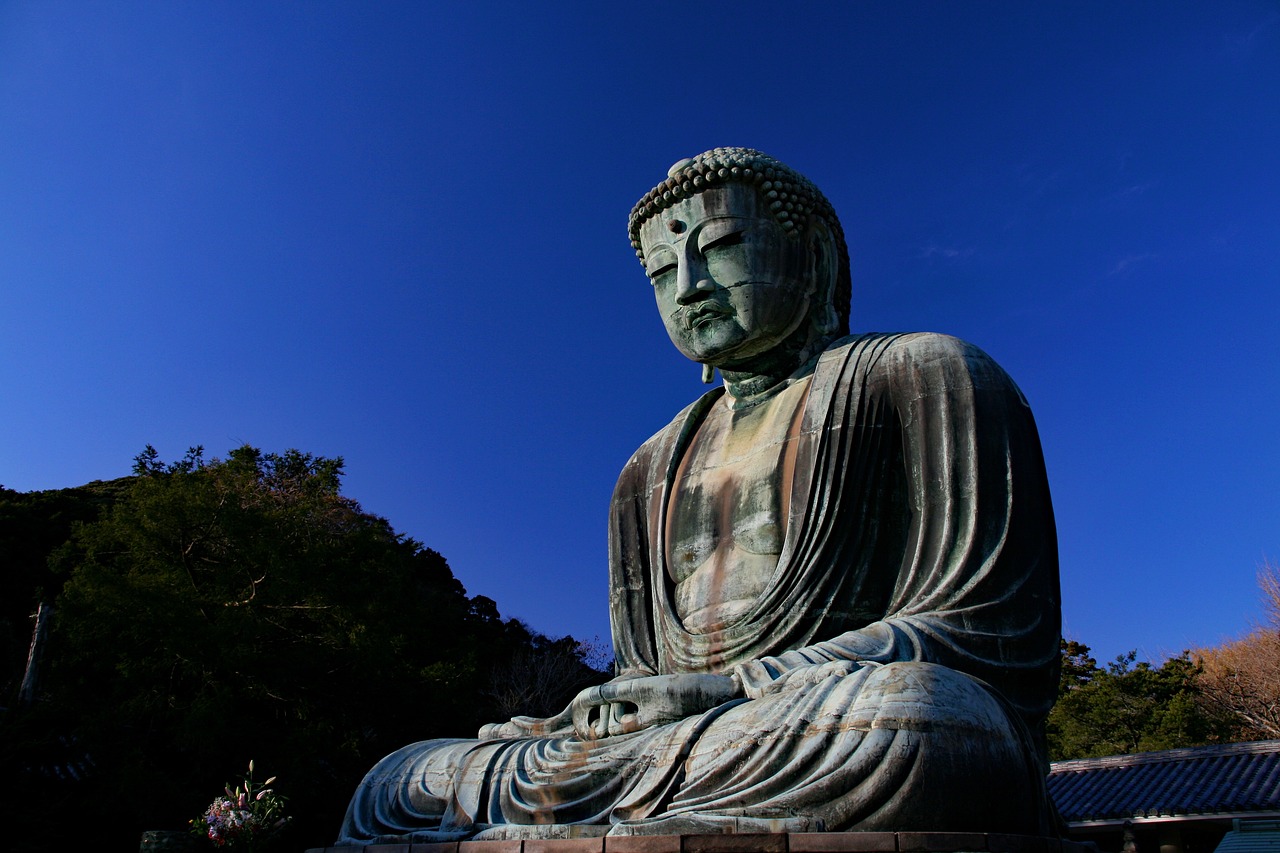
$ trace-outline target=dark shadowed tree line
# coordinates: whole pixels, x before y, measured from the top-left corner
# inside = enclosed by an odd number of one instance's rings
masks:
[[[276,775],[295,818],[287,844],[298,849],[331,843],[351,791],[379,757],[415,739],[474,735],[480,723],[558,709],[583,685],[599,680],[600,650],[569,638],[551,639],[500,615],[495,601],[467,594],[440,554],[403,535],[341,493],[342,462],[291,450],[277,455],[246,446],[209,461],[195,448],[178,462],[166,465],[150,447],[137,458],[133,477],[74,489],[29,493],[0,490],[0,561],[6,589],[0,616],[6,710],[0,714],[0,771],[15,794],[0,799],[7,849],[49,849],[92,841],[96,850],[136,850],[141,829],[183,828],[252,758],[265,775]],[[32,633],[31,616],[41,602],[54,607],[35,692],[29,703],[20,696]]]

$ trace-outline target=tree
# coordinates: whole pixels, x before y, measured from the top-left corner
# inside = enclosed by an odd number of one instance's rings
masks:
[[[601,681],[602,672],[591,663],[602,656],[597,644],[577,642],[572,636],[555,639],[540,636],[521,623],[512,620],[511,630],[527,632],[529,640],[515,646],[515,652],[492,670],[486,695],[493,700],[497,713],[496,720],[502,720],[521,715],[549,717],[563,710],[567,705],[566,701],[581,689]]]
[[[1202,670],[1198,685],[1207,701],[1231,714],[1239,723],[1243,737],[1250,739],[1280,738],[1280,564],[1267,562],[1259,569],[1258,580],[1266,621],[1244,636],[1216,647],[1196,650],[1194,656]]]
[[[1086,645],[1065,639],[1061,644],[1062,664],[1059,699],[1048,718],[1047,731],[1050,759],[1057,760],[1175,748],[1229,740],[1233,730],[1229,721],[1201,701],[1196,678],[1201,670],[1186,651],[1156,667],[1145,661],[1137,661],[1135,650],[1118,657],[1104,669],[1097,666]]]
[[[180,461],[166,465],[150,446],[135,461],[135,475],[99,519],[79,526],[49,560],[50,574],[61,586],[50,643],[44,701],[28,712],[4,715],[1,757],[27,769],[23,784],[36,795],[3,804],[47,846],[73,841],[86,825],[100,826],[94,846],[136,847],[141,829],[182,827],[250,759],[279,779],[296,819],[292,847],[331,843],[348,798],[365,771],[389,751],[427,736],[474,736],[479,724],[499,720],[497,703],[486,695],[491,672],[532,649],[576,640],[553,641],[501,616],[493,600],[468,597],[441,555],[408,538],[340,493],[343,462],[291,450],[279,455],[244,446],[210,461],[195,447]],[[80,778],[69,782],[63,769],[75,767]],[[58,813],[76,813],[76,822],[58,821]]]
[[[68,539],[75,525],[92,521],[127,488],[127,480],[106,481],[93,482],[79,488],[21,493],[0,487],[0,577],[5,593],[0,598],[0,690],[4,691],[0,706],[15,701],[24,673],[34,625],[34,616],[40,603],[53,601],[63,581],[49,569],[49,555]]]

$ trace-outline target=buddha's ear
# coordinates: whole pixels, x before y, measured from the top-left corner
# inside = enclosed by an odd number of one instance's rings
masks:
[[[810,254],[811,270],[815,282],[814,301],[814,316],[822,333],[828,334],[837,330],[839,322],[834,302],[839,266],[834,237],[825,222],[819,216],[812,216],[807,236],[808,248]]]

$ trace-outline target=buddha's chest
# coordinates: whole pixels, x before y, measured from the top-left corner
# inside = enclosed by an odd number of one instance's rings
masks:
[[[697,633],[712,630],[748,610],[769,583],[784,545],[794,460],[809,381],[801,380],[765,402],[746,410],[733,411],[722,397],[708,413],[680,463],[669,500],[665,541],[668,572],[674,587],[675,608],[688,629]]]

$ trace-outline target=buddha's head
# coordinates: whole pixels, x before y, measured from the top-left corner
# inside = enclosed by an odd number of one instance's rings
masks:
[[[666,180],[645,195],[632,211],[629,228],[632,244],[655,289],[655,296],[667,330],[675,346],[691,360],[733,370],[775,350],[801,354],[817,343],[847,333],[850,295],[848,254],[840,224],[829,202],[810,181],[775,159],[749,148],[717,148],[673,165]]]

